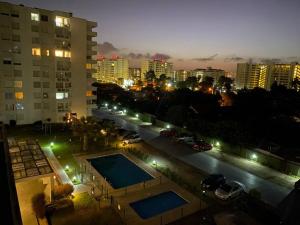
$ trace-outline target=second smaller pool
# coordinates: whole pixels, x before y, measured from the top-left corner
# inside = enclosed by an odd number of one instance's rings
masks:
[[[187,201],[182,198],[172,191],[168,191],[154,196],[131,203],[130,204],[130,205],[136,212],[141,218],[146,219],[161,214],[165,212],[181,206],[187,203]]]

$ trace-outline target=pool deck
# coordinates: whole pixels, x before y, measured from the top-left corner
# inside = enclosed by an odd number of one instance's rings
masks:
[[[109,151],[107,152],[78,156],[75,155],[76,160],[78,161],[82,168],[84,168],[86,179],[93,183],[95,187],[93,191],[94,195],[110,199],[112,205],[120,215],[126,224],[135,225],[137,224],[154,225],[168,224],[169,223],[196,212],[197,211],[206,207],[206,204],[198,198],[167,178],[163,175],[154,169],[152,165],[147,164],[128,153],[123,151]],[[122,188],[114,189],[91,165],[87,160],[88,159],[115,154],[121,154],[151,175],[153,179],[148,181]],[[143,219],[130,207],[130,203],[162,193],[167,191],[172,191],[187,201],[188,203],[179,207],[147,219]]]

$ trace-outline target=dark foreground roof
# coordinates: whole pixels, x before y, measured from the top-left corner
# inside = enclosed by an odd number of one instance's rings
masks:
[[[0,212],[0,224],[11,225],[22,225],[22,223],[19,206],[17,196],[14,177],[12,172],[10,158],[7,141],[5,135],[4,128],[3,124],[0,124],[0,182],[1,204],[2,206]]]

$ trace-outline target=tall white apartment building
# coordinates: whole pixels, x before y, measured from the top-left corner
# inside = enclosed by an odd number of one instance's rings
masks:
[[[98,81],[103,82],[109,82],[123,84],[123,81],[129,79],[129,64],[128,60],[123,58],[117,57],[113,57],[109,59],[102,57],[97,60],[97,70],[96,77]]]
[[[299,65],[294,63],[290,64],[266,64],[238,63],[237,65],[236,86],[238,89],[243,88],[247,88],[251,89],[257,87],[263,88],[269,90],[275,81],[280,85],[285,86],[290,89],[292,80],[300,76],[300,69]]]
[[[142,80],[145,80],[145,75],[148,71],[153,70],[156,76],[157,77],[158,77],[162,74],[164,74],[168,77],[172,77],[173,73],[173,65],[172,63],[161,60],[144,60],[142,63],[141,68],[141,72]]]
[[[225,71],[220,69],[215,69],[211,67],[207,67],[206,69],[200,68],[196,69],[192,71],[191,72],[191,76],[195,76],[199,81],[201,81],[206,77],[212,77],[214,79],[214,83],[216,83],[221,76],[225,76]]]
[[[95,80],[93,76],[96,66],[96,42],[92,39],[98,35],[93,30],[98,24],[81,18],[73,17],[71,13],[34,8],[2,2],[0,2],[0,107],[0,121],[7,123],[14,119],[18,124],[28,124],[39,120],[43,121],[50,118],[52,122],[61,122],[66,115],[72,113],[78,117],[91,115],[91,111],[95,106],[95,99],[92,84]]]

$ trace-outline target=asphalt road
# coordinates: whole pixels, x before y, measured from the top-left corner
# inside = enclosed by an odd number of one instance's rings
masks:
[[[187,146],[173,142],[168,138],[160,137],[158,132],[146,126],[140,126],[126,120],[119,116],[106,111],[94,111],[94,115],[99,118],[104,118],[116,120],[116,123],[126,129],[137,131],[143,139],[146,142],[158,149],[167,153],[172,156],[209,174],[214,173],[221,173],[225,175],[227,179],[239,181],[245,185],[248,190],[255,188],[262,194],[262,200],[274,206],[276,206],[291,190],[261,178],[253,174],[215,158],[204,152],[196,152]]]

